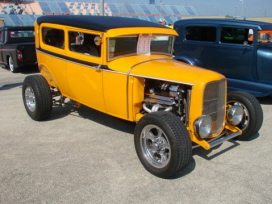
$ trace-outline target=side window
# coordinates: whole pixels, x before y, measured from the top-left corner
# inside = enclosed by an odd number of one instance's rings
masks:
[[[64,31],[60,29],[51,28],[47,27],[44,27],[42,31],[43,41],[45,44],[53,46],[59,48],[64,49]]]
[[[69,32],[69,47],[70,51],[71,51],[97,57],[100,57],[101,50],[100,46],[95,45],[95,41],[94,40],[96,36],[97,35],[93,35],[85,33],[70,31]]]
[[[216,27],[206,26],[187,26],[186,29],[186,39],[189,40],[198,41],[215,42],[216,40]]]
[[[248,44],[252,44],[253,42],[253,30],[248,28],[242,28],[226,27],[222,27],[220,31],[221,35],[220,36],[220,40],[222,43],[239,44],[247,45]]]

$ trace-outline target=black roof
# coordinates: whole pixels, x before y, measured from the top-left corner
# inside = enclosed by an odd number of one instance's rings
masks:
[[[0,29],[9,30],[13,31],[20,30],[34,30],[34,26],[2,26],[4,27],[0,27]]]
[[[176,21],[174,25],[175,27],[178,26],[184,25],[188,23],[207,24],[211,24],[226,25],[230,25],[247,26],[252,26],[257,27],[261,30],[272,29],[272,23],[257,21],[246,20],[230,19],[225,19],[207,18],[198,18],[196,19],[187,19]]]
[[[166,28],[166,27],[156,23],[151,22],[138,19],[129,18],[123,17],[101,16],[92,16],[70,15],[44,15],[46,16],[41,16],[37,18],[37,22],[40,26],[41,23],[51,23],[70,26],[79,27],[81,28],[95,30],[104,32],[110,29],[126,27],[155,27]]]

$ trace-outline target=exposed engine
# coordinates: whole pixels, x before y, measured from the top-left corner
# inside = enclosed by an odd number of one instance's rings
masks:
[[[143,110],[147,113],[149,113],[159,111],[167,111],[172,112],[176,115],[183,121],[185,120],[187,108],[187,96],[188,90],[190,87],[188,86],[175,83],[161,81],[155,80],[146,79],[145,84],[145,96],[143,106]]]

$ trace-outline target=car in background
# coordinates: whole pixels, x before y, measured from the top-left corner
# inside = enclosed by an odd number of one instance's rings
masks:
[[[176,39],[174,47],[175,51],[175,59],[192,65],[199,66],[216,71],[227,77],[229,91],[245,91],[250,93],[257,97],[263,97],[272,95],[272,24],[263,22],[231,19],[188,19],[175,22],[174,29],[180,34]]]
[[[1,66],[9,69],[13,72],[18,72],[23,68],[29,66],[35,66],[37,62],[36,55],[34,37],[34,26],[5,26],[0,28],[0,62]]]
[[[134,138],[135,149],[142,164],[151,173],[159,177],[168,178],[173,176],[188,166],[192,156],[192,148],[200,146],[207,150],[235,137],[239,139],[247,139],[258,132],[262,124],[263,118],[262,108],[256,98],[245,92],[233,92],[227,96],[226,85],[226,78],[219,73],[182,63],[172,58],[174,38],[178,35],[175,30],[155,23],[132,18],[101,16],[40,16],[35,23],[35,37],[38,65],[40,75],[31,75],[26,77],[23,83],[22,92],[23,102],[27,113],[32,119],[38,121],[50,119],[53,106],[66,105],[67,100],[72,100],[79,107],[83,105],[122,119],[136,123]]]

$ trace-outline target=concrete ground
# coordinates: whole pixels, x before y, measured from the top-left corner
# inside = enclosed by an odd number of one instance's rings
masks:
[[[193,149],[193,157],[189,167],[176,178],[167,180],[158,178],[152,175],[145,170],[138,159],[134,148],[133,139],[134,124],[115,118],[85,107],[75,110],[71,107],[54,108],[53,115],[49,121],[39,122],[31,120],[24,109],[21,93],[23,79],[30,74],[37,74],[34,69],[14,74],[1,68],[0,73],[0,169],[0,203],[6,204],[55,203],[75,204],[80,203],[190,203],[216,203],[247,204],[272,203],[272,139],[271,135],[272,113],[272,97],[260,99],[264,114],[264,123],[258,134],[253,137],[251,141],[243,141],[231,140],[210,151],[199,149]]]

